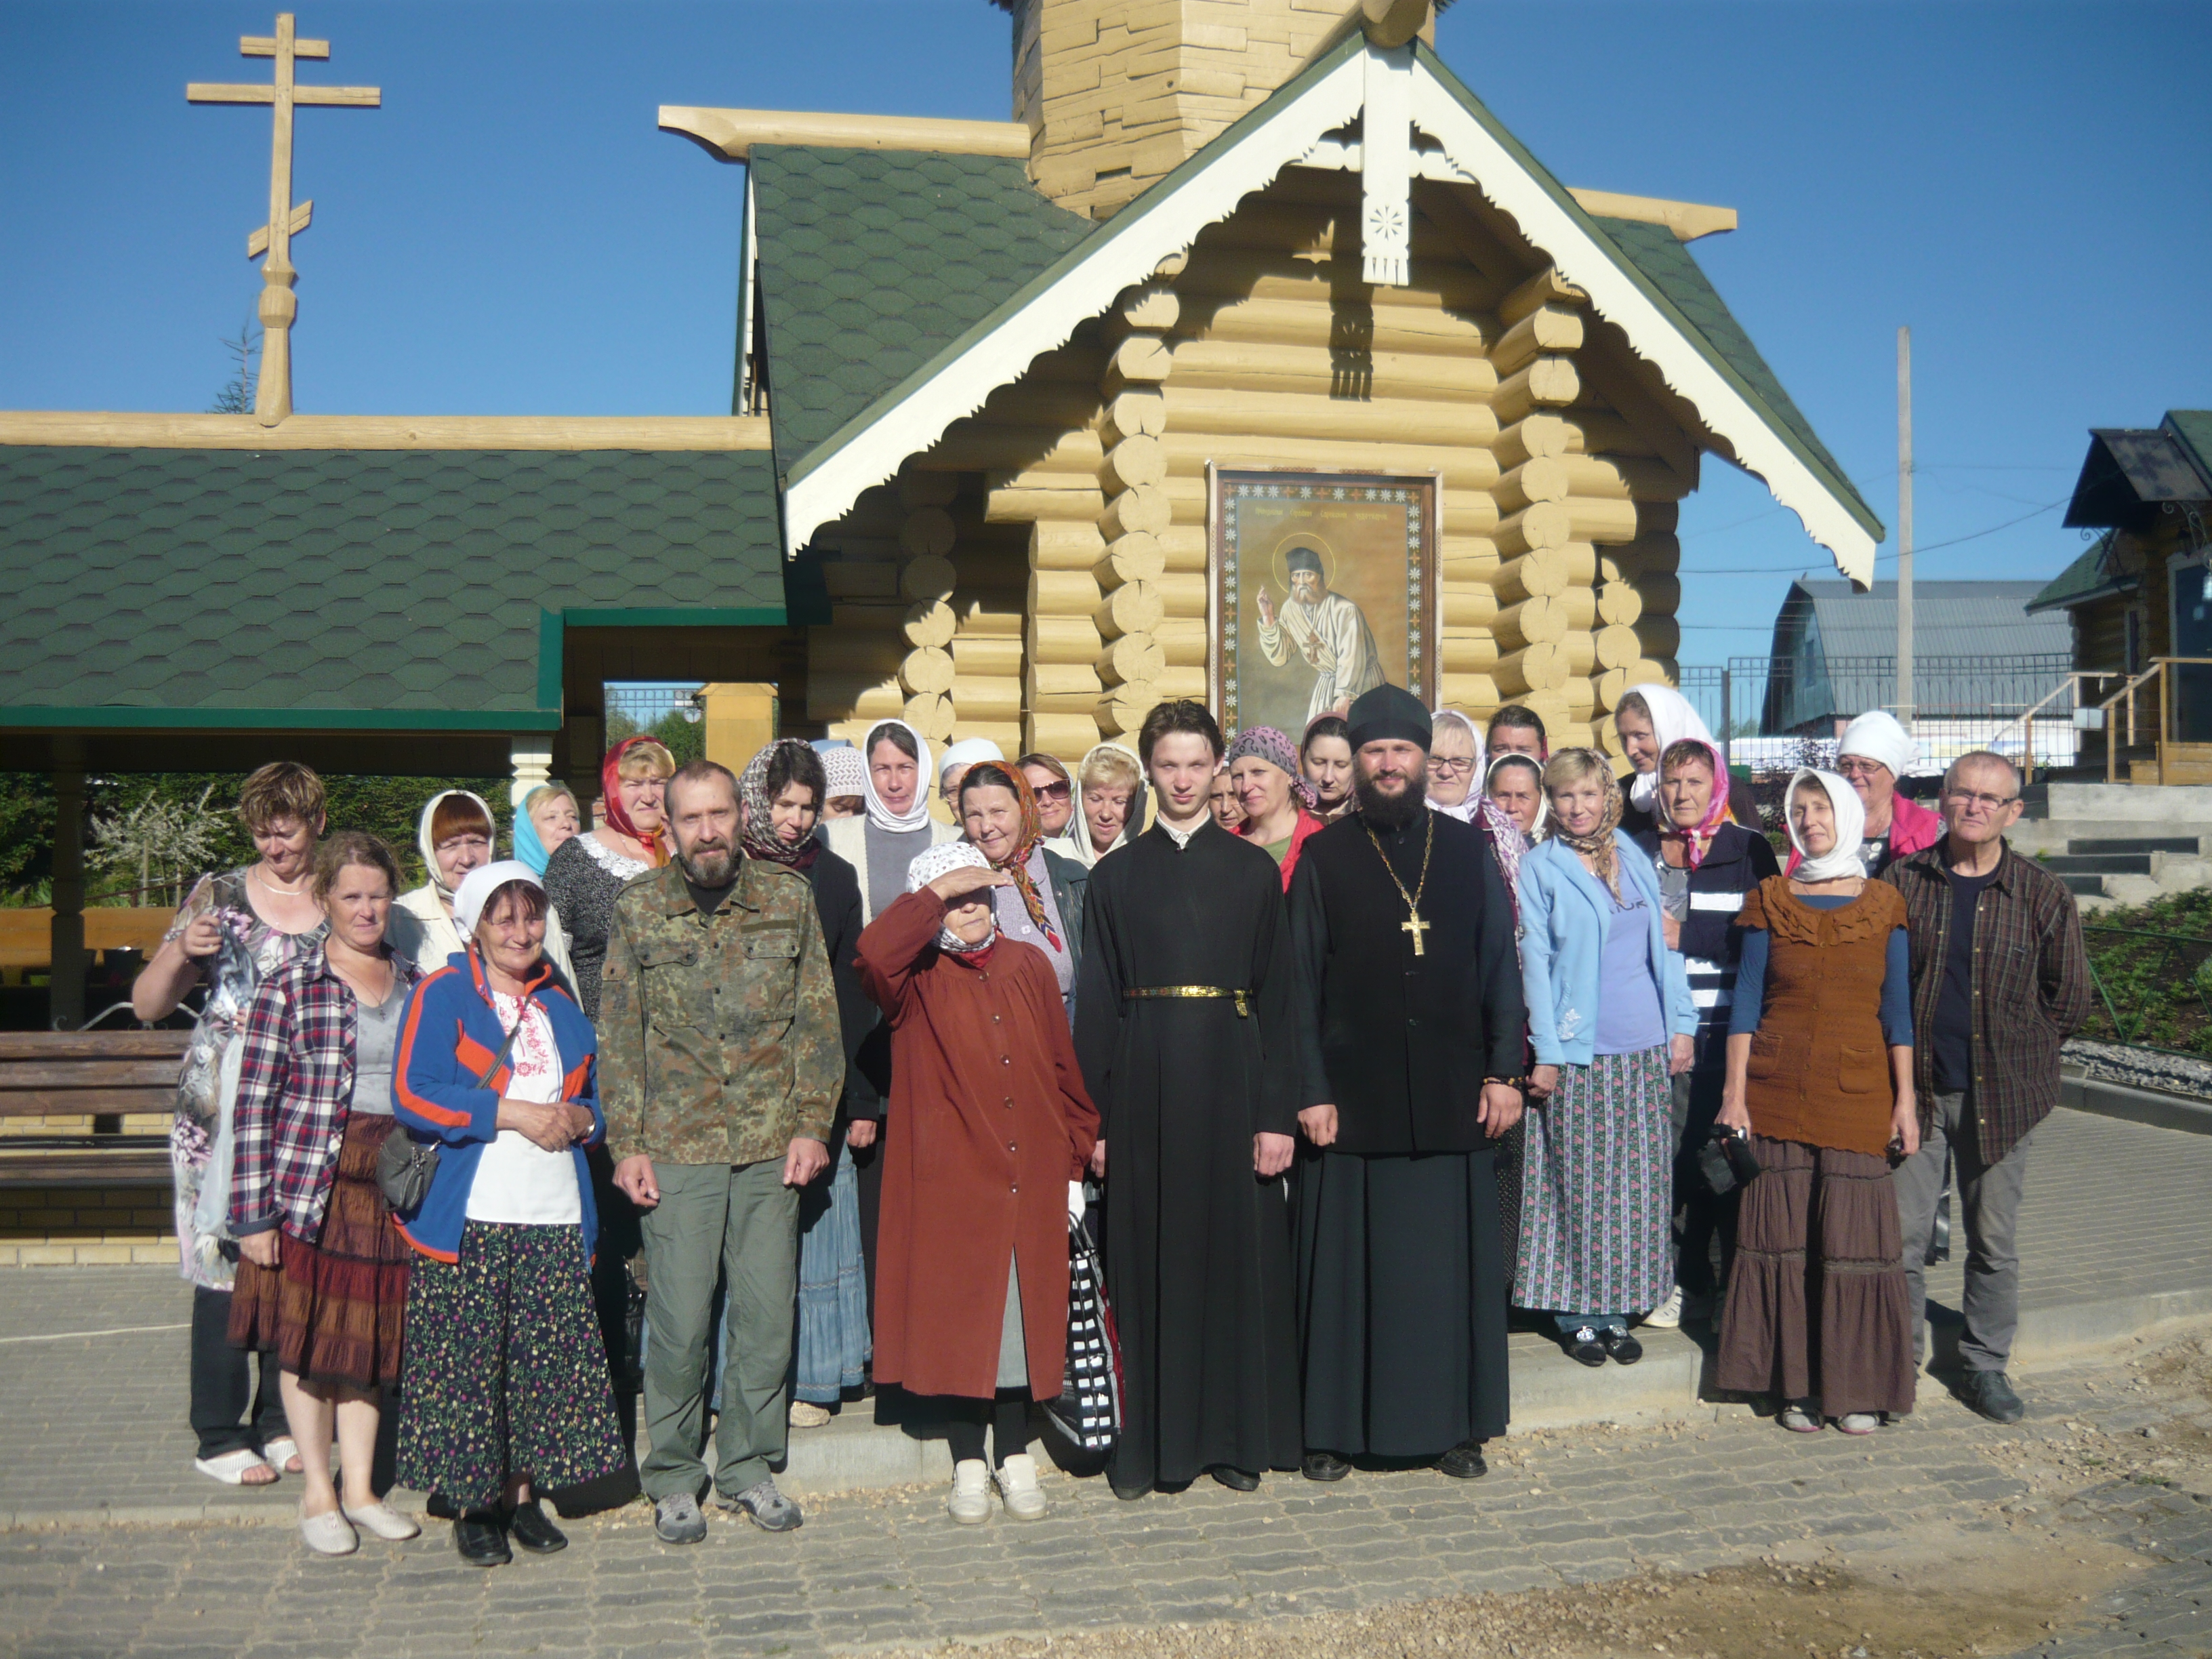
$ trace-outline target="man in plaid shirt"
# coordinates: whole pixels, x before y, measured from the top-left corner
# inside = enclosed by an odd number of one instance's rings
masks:
[[[2025,1407],[2004,1375],[2017,1324],[2019,1267],[2014,1238],[2032,1132],[2058,1103],[2060,1043],[2087,1018],[2091,994],[2080,921],[2073,896],[2060,879],[2008,849],[2002,835],[2021,814],[2020,775],[2007,759],[1986,750],[1962,755],[1947,771],[1940,806],[1947,833],[1937,844],[1892,864],[1881,877],[1901,890],[1907,908],[1921,1148],[1895,1172],[1917,1351],[1924,1346],[1924,1261],[1949,1160],[1955,1164],[1969,1250],[1965,1272],[1962,1398],[1975,1410],[1999,1423],[2019,1421]]]

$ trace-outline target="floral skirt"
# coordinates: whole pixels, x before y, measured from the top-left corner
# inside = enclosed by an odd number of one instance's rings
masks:
[[[274,1352],[281,1368],[306,1382],[367,1390],[398,1378],[413,1252],[396,1228],[375,1178],[379,1152],[395,1123],[390,1116],[363,1115],[349,1118],[320,1235],[313,1242],[282,1232],[278,1267],[270,1270],[243,1259],[238,1265],[228,1338],[234,1346]]]
[[[489,1508],[510,1476],[527,1476],[539,1492],[608,1479],[628,1466],[594,1308],[581,1228],[573,1225],[522,1225],[468,1221],[455,1262],[417,1257],[408,1300],[408,1336],[395,1472],[399,1484],[442,1497],[463,1510]]]
[[[1662,1046],[1562,1066],[1554,1094],[1526,1111],[1521,1224],[1512,1301],[1519,1307],[1575,1313],[1629,1314],[1649,1310],[1665,1300],[1674,1285],[1670,1222],[1674,1138],[1668,1048]]]
[[[1887,1158],[1753,1136],[1751,1143],[1763,1172],[1743,1189],[1736,1251],[1721,1322],[1716,1383],[1723,1389],[1819,1401],[1825,1415],[1911,1411],[1915,1397],[1915,1363],[1899,1208]]]

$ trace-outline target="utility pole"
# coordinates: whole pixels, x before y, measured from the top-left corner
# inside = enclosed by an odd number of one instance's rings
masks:
[[[1914,636],[1912,449],[1911,384],[1911,341],[1909,326],[1898,330],[1899,539],[1897,617],[1896,716],[1910,732],[1914,715]]]

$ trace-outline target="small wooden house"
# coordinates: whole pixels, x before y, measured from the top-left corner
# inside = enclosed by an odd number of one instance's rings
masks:
[[[2095,429],[2064,520],[2066,526],[2101,532],[2092,545],[2028,602],[2030,613],[2063,612],[2070,618],[2075,668],[2081,672],[2112,675],[2096,695],[2108,696],[2131,682],[2135,737],[2130,744],[2126,702],[2111,722],[2134,782],[2212,784],[2212,410],[2172,410],[2152,429]],[[2093,733],[2084,761],[2103,765],[2106,736]]]

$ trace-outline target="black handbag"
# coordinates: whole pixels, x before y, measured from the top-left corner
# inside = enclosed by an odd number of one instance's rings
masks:
[[[1717,1197],[1747,1186],[1762,1170],[1744,1132],[1715,1125],[1698,1156],[1698,1169],[1706,1185]]]
[[[1120,1348],[1113,1316],[1103,1288],[1103,1273],[1098,1253],[1082,1219],[1071,1218],[1069,1224],[1070,1291],[1063,1391],[1057,1398],[1043,1402],[1047,1419],[1078,1451],[1103,1456],[1116,1444],[1122,1428],[1122,1376]]]
[[[418,1211],[428,1194],[440,1164],[437,1143],[416,1141],[404,1125],[397,1125],[382,1144],[378,1157],[377,1185],[393,1212],[409,1216]],[[523,1022],[520,1017],[514,1028],[509,1031],[486,1072],[477,1080],[477,1088],[486,1088],[508,1059]]]

